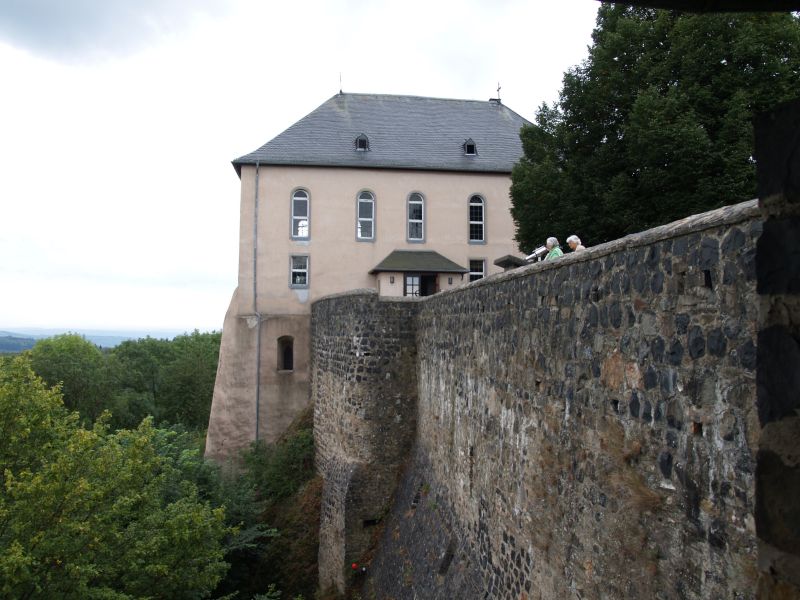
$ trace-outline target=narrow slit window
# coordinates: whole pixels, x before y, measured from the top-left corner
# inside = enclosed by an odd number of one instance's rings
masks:
[[[365,191],[360,193],[358,197],[357,234],[357,240],[374,240],[375,205],[375,200],[373,194]]]
[[[485,241],[485,218],[484,201],[482,197],[478,195],[474,195],[470,198],[469,207],[469,242],[481,242]]]
[[[407,229],[407,239],[410,241],[424,241],[424,199],[422,195],[418,193],[414,193],[409,196],[407,207],[408,214]]]
[[[289,371],[293,370],[294,359],[293,346],[293,337],[289,336],[283,336],[278,339],[278,370],[285,371]]]
[[[309,239],[309,219],[310,215],[309,206],[309,195],[307,191],[301,189],[294,192],[292,199],[292,226],[291,237],[295,239]]]

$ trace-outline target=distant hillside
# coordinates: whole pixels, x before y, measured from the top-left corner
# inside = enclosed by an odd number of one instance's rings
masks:
[[[36,339],[29,337],[21,337],[13,333],[1,331],[0,334],[0,354],[18,353],[33,347],[36,342]]]
[[[0,353],[14,353],[29,349],[35,344],[37,340],[67,333],[75,333],[82,336],[87,340],[102,348],[112,348],[127,340],[134,340],[149,337],[160,339],[171,339],[183,333],[176,330],[126,331],[42,329],[23,329],[16,331],[0,331]]]

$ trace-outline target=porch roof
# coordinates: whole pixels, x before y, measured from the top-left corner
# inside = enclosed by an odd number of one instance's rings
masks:
[[[470,271],[434,251],[398,250],[394,250],[368,273],[373,274],[381,272],[409,272],[432,273],[466,273]]]

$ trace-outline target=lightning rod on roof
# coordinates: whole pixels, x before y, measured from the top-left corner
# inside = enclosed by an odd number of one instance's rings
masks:
[[[342,94],[342,74],[340,71],[339,76],[339,88],[340,86],[339,94]]]
[[[498,81],[497,90],[497,97],[495,98],[490,98],[489,101],[492,102],[496,102],[498,105],[501,104],[500,92],[501,88],[500,84]]]

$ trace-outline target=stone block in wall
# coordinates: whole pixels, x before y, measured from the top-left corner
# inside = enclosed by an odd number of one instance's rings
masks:
[[[800,526],[798,506],[800,467],[800,375],[800,352],[797,345],[800,340],[800,199],[800,99],[779,106],[757,119],[755,128],[759,206],[766,220],[758,246],[756,269],[761,305],[757,351],[758,377],[758,416],[762,427],[757,467],[756,523],[759,541],[759,598],[787,598],[800,596]]]

